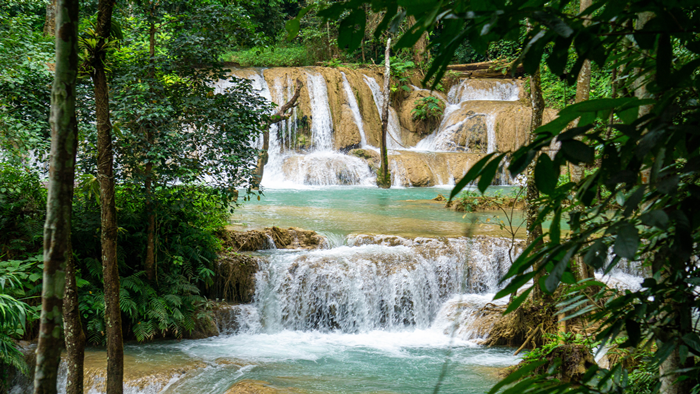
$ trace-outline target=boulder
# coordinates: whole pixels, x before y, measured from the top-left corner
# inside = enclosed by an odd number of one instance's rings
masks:
[[[224,246],[234,252],[245,252],[270,249],[316,249],[322,247],[325,243],[325,238],[314,231],[292,227],[285,229],[274,227],[266,228],[260,230],[238,231],[227,231],[220,235],[224,242]]]
[[[400,124],[404,132],[402,136],[403,141],[409,146],[414,146],[422,139],[434,131],[440,124],[442,116],[436,119],[416,120],[413,119],[413,111],[416,107],[416,103],[419,99],[431,96],[440,99],[443,103],[447,100],[440,93],[423,89],[414,89],[401,104],[397,112]]]
[[[282,389],[271,386],[268,382],[253,380],[241,380],[229,388],[224,394],[265,394],[288,393],[298,393],[299,391],[292,389]]]

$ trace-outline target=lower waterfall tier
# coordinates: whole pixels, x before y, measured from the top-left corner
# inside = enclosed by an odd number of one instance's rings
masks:
[[[273,188],[303,186],[301,185],[316,186],[349,185],[370,186],[376,185],[376,175],[380,166],[379,151],[372,149],[356,149],[346,153],[329,151],[315,152],[307,154],[289,154],[266,164],[262,186]],[[444,185],[452,185],[462,177],[474,163],[484,156],[480,154],[456,152],[426,152],[406,150],[390,150],[388,156],[393,187],[420,187]]]

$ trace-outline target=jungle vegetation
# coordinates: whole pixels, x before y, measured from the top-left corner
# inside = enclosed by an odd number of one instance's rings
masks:
[[[192,331],[210,306],[206,298],[220,241],[216,236],[238,196],[235,187],[250,188],[258,152],[252,143],[263,131],[269,107],[243,79],[221,90],[214,86],[224,75],[224,61],[250,66],[382,64],[387,39],[392,38],[393,66],[424,71],[426,86],[438,87],[448,64],[499,60],[505,72],[522,64],[531,90],[544,104],[561,110],[557,119],[541,127],[533,122],[531,143],[516,151],[491,154],[475,165],[455,187],[453,198],[471,181],[484,191],[505,162],[512,176],[526,172],[530,177],[531,242],[504,279],[508,284],[498,297],[512,296],[508,312],[516,311],[536,297],[547,300],[561,320],[586,319],[598,327],[593,341],[557,335],[491,391],[512,393],[697,392],[700,339],[697,326],[699,272],[696,259],[700,224],[698,76],[700,48],[698,5],[693,1],[599,0],[591,2],[524,0],[466,1],[321,0],[116,2],[59,0],[73,15],[55,14],[56,26],[68,25],[61,45],[53,38],[45,3],[32,0],[0,1],[0,314],[0,363],[27,370],[15,340],[41,337],[47,350],[61,339],[52,335],[62,320],[46,306],[58,305],[50,283],[66,276],[75,293],[77,326],[90,344],[108,345],[109,296],[103,284],[117,284],[121,337],[144,341],[159,337],[181,337]],[[572,343],[585,345],[591,353],[610,345],[619,349],[624,359],[606,369],[594,367],[574,381],[561,379],[567,361],[557,350]],[[640,291],[604,292],[590,274],[593,269],[609,271],[626,260],[640,263],[648,274]],[[39,366],[47,371],[35,389],[55,387],[56,354],[46,350]],[[104,264],[105,229],[111,225],[113,247],[113,265]],[[62,230],[47,235],[54,245],[53,254],[43,252],[47,220]],[[577,95],[580,74],[589,67],[588,95]],[[68,165],[48,179],[47,157]],[[561,147],[553,157],[541,153],[555,139]],[[68,96],[51,92],[57,82],[70,87]],[[544,220],[553,220],[548,232],[538,235],[537,228]],[[80,343],[81,333],[66,329],[67,334]],[[534,278],[535,285],[518,294],[518,290]],[[572,231],[559,230],[564,219]],[[119,365],[108,376],[119,377]],[[119,274],[106,279],[113,267]],[[117,218],[104,218],[111,209]]]

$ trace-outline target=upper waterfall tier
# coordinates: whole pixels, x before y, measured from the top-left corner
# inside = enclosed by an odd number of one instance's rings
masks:
[[[281,106],[293,96],[297,80],[304,84],[296,107],[292,110],[290,118],[271,127],[269,158],[264,170],[263,185],[269,187],[300,185],[369,185],[374,183],[376,167],[369,157],[358,156],[365,161],[348,155],[349,150],[361,148],[366,152],[377,151],[380,144],[382,120],[379,112],[385,99],[382,93],[383,75],[379,67],[365,68],[292,67],[261,69],[231,69],[231,76],[249,79],[262,96]],[[520,80],[462,79],[447,83],[447,93],[418,88],[421,79],[415,74],[409,76],[409,82],[402,86],[393,86],[389,111],[387,145],[393,158],[391,166],[395,173],[392,177],[395,186],[426,186],[451,184],[469,169],[465,166],[455,165],[452,156],[435,156],[433,152],[458,152],[479,154],[516,149],[526,141],[530,122],[531,110]],[[444,114],[437,119],[415,120],[413,115],[420,100],[431,95],[444,103]],[[407,166],[407,151],[414,151],[410,158],[416,165]],[[545,122],[556,116],[553,111],[546,111]],[[430,175],[413,174],[411,169]]]

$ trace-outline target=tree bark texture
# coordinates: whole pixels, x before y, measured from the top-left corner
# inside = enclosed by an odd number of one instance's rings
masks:
[[[254,177],[254,189],[258,188],[262,180],[264,173],[264,166],[267,164],[269,156],[268,152],[269,148],[269,140],[270,136],[269,129],[271,125],[281,122],[289,118],[292,115],[285,113],[296,106],[300,95],[303,84],[300,79],[297,79],[295,92],[291,99],[280,108],[270,119],[270,123],[265,128],[263,135],[263,145],[262,150],[258,157],[256,168],[253,175]]]
[[[391,38],[389,38],[386,45],[385,54],[384,86],[383,89],[384,99],[381,116],[382,122],[380,145],[380,172],[377,177],[377,186],[381,188],[390,188],[391,184],[388,168],[387,137],[389,114],[390,88],[389,90],[391,77],[390,68],[390,58]]]
[[[56,9],[56,20],[57,32],[55,42],[56,49],[54,81],[52,86],[50,122],[51,128],[51,154],[47,202],[47,215],[44,230],[44,261],[42,295],[42,304],[34,381],[34,394],[56,393],[57,388],[56,383],[63,338],[62,306],[66,279],[66,264],[70,256],[70,243],[72,204],[77,146],[77,124],[75,108],[76,94],[76,81],[78,66],[78,25],[79,5],[78,0],[59,0]]]
[[[94,86],[96,114],[98,162],[97,171],[100,185],[101,225],[101,243],[105,307],[105,319],[107,343],[107,370],[106,393],[111,394],[121,394],[123,390],[123,344],[120,302],[120,282],[117,255],[117,222],[115,198],[115,185],[113,169],[112,127],[110,119],[109,93],[105,68],[105,51],[100,49],[93,60],[93,71],[92,78]],[[100,48],[109,41],[111,33],[111,22],[114,3],[110,0],[99,0],[96,34],[101,38],[98,44]]]
[[[527,204],[526,213],[527,227],[529,230],[527,239],[527,243],[530,244],[536,240],[543,232],[541,224],[533,227],[538,214],[537,206],[535,202],[539,197],[539,192],[535,184],[534,177],[534,160],[527,170],[527,189],[526,200]],[[545,105],[541,87],[541,81],[540,72],[538,69],[529,79],[530,84],[532,108],[530,131],[530,141],[532,141],[534,136],[534,131],[542,125]],[[540,271],[534,278],[533,292],[532,294],[533,300],[540,300],[544,298],[544,294],[539,285],[540,278],[544,275],[544,271]]]
[[[65,293],[63,303],[63,312],[65,339],[67,372],[66,394],[83,394],[84,356],[86,338],[82,327],[79,306],[76,278],[76,271],[75,262],[72,256],[72,251],[69,251],[69,257],[66,263],[66,276]]]
[[[50,36],[55,36],[56,26],[56,16],[57,0],[49,0],[46,5],[46,13],[44,26],[43,31],[45,35]]]
[[[156,280],[155,245],[155,209],[152,190],[152,178],[153,172],[152,163],[146,163],[145,176],[146,212],[148,216],[147,225],[147,242],[145,263],[144,264],[147,277],[150,282]],[[155,79],[155,67],[154,63],[155,49],[155,37],[156,29],[155,24],[152,20],[150,24],[149,34],[150,68],[149,72],[151,79]],[[149,129],[147,132],[147,142],[150,148],[153,138],[153,132]],[[153,10],[150,14],[153,15]]]

